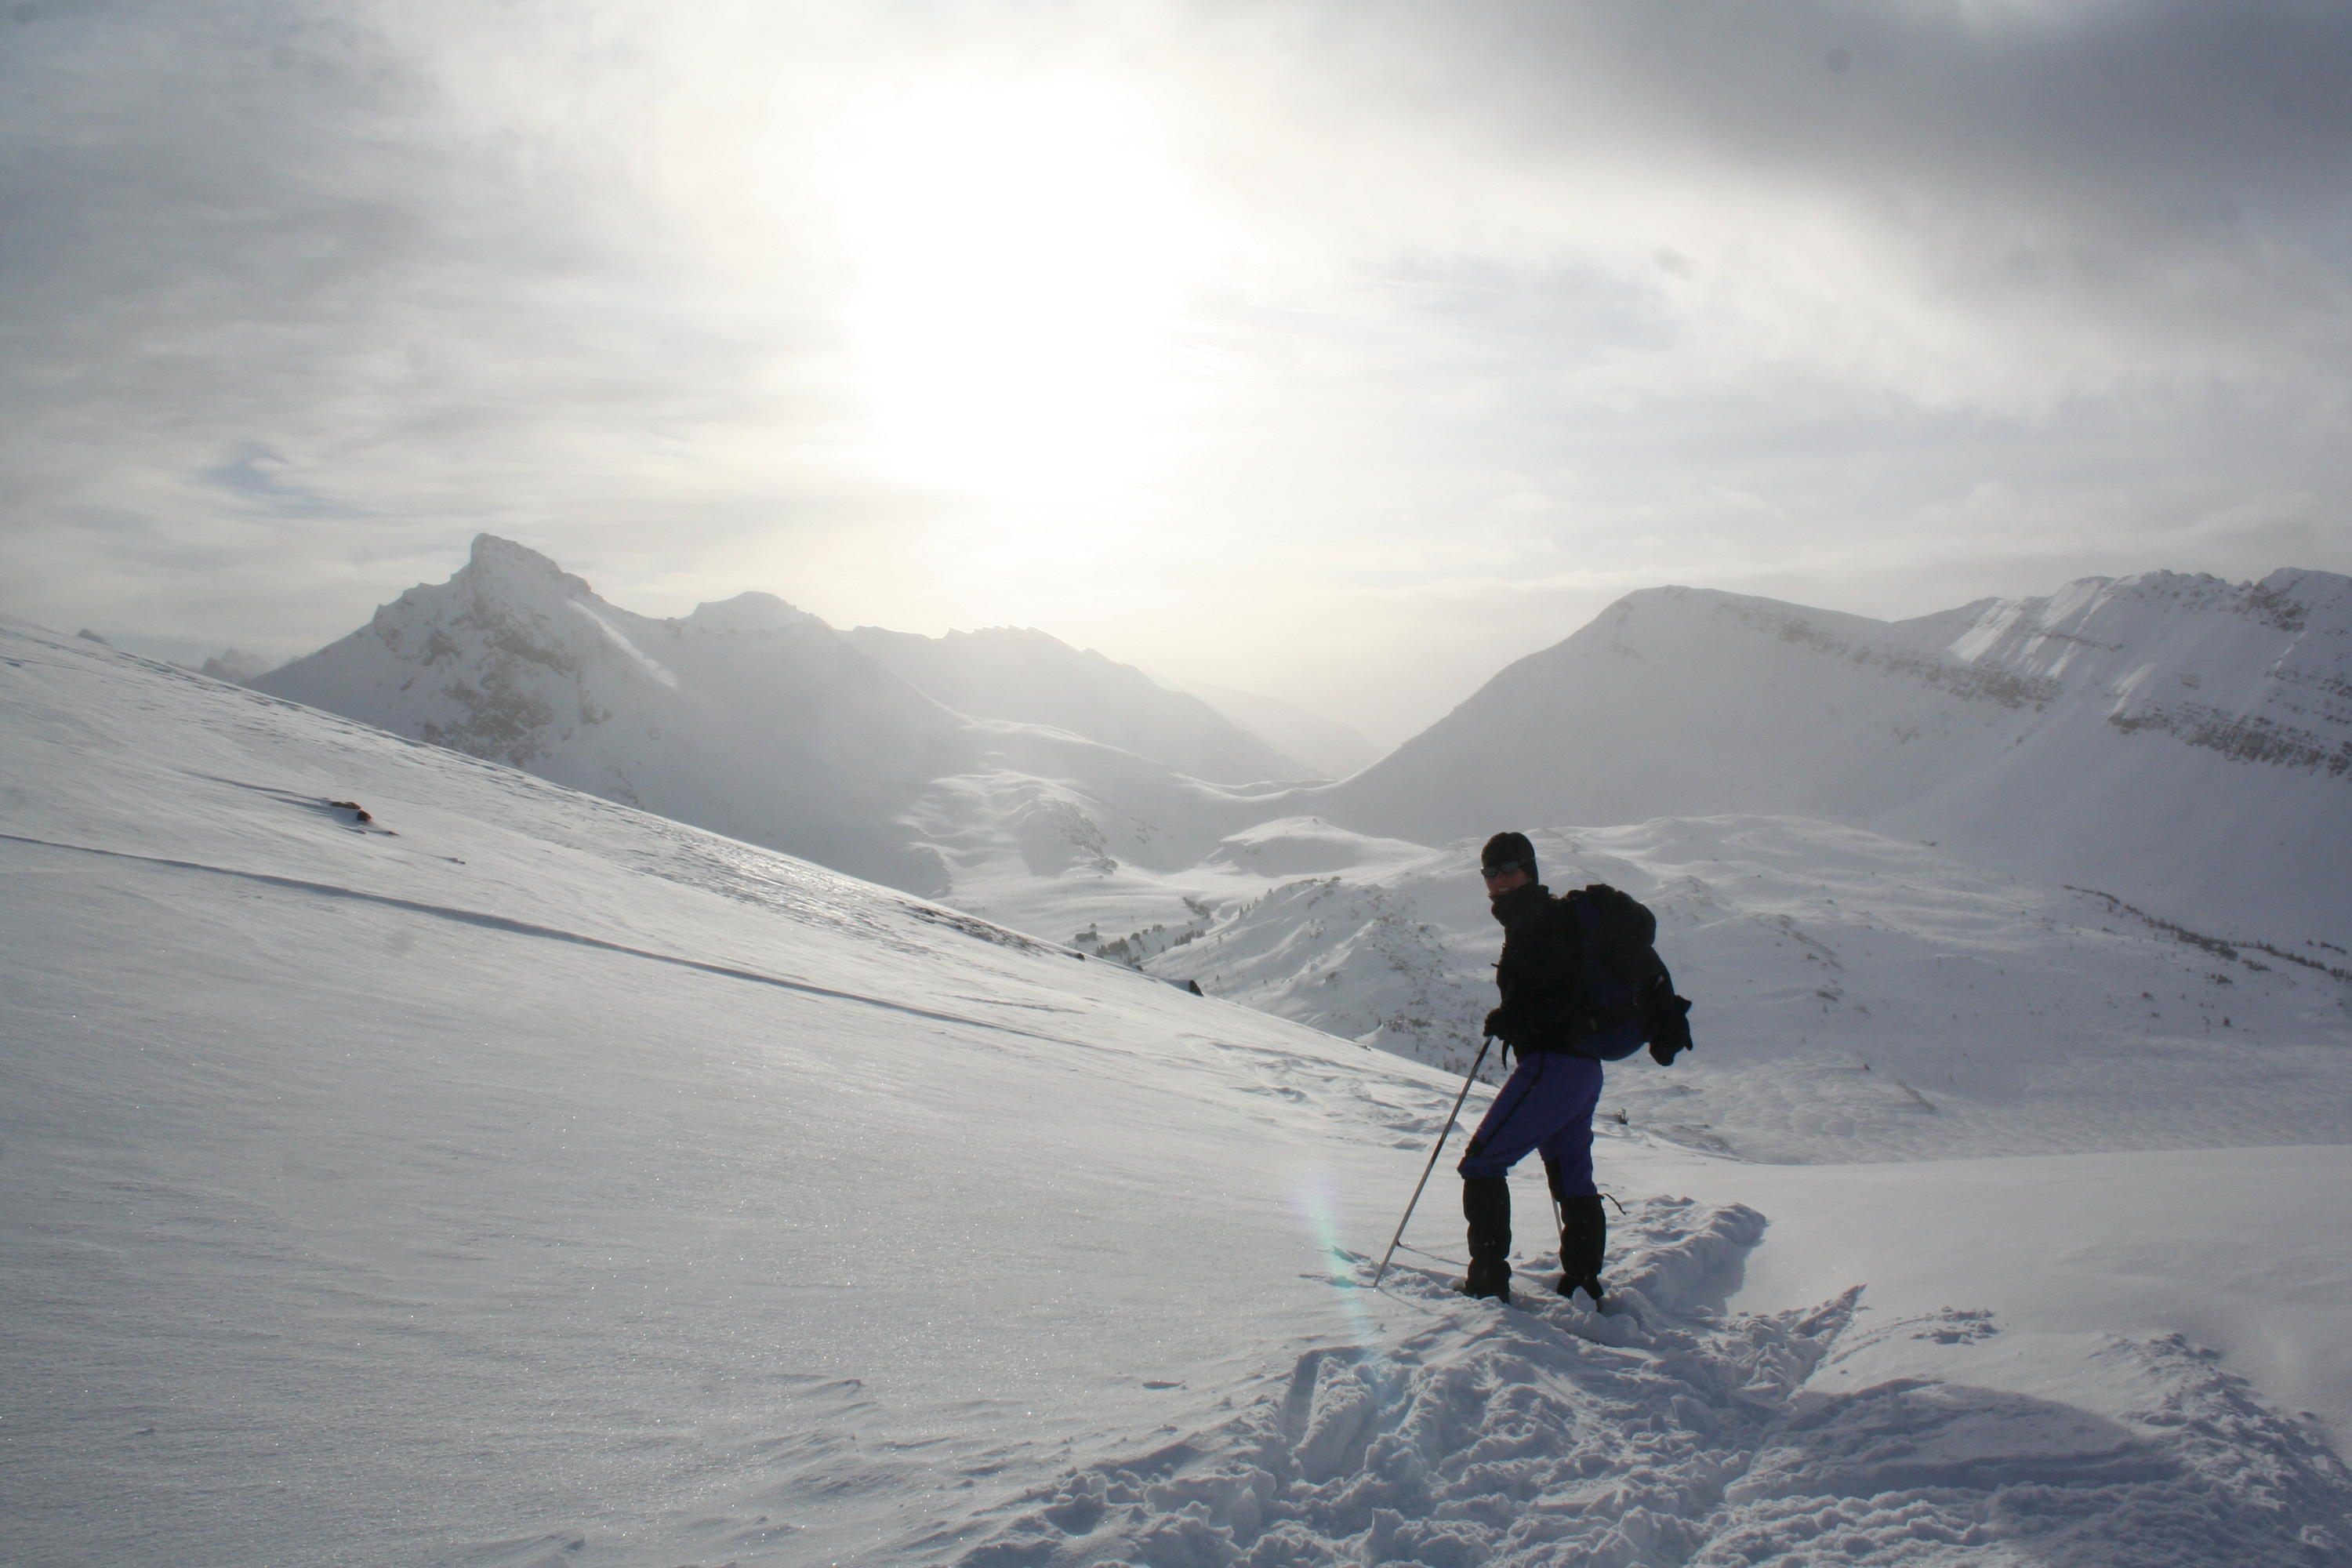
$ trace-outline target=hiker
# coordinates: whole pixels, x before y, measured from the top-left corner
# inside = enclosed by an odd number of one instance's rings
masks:
[[[1487,1016],[1484,1031],[1518,1055],[1517,1065],[1496,1096],[1459,1163],[1471,1263],[1463,1293],[1476,1298],[1509,1300],[1511,1232],[1507,1172],[1530,1152],[1539,1152],[1560,1223],[1560,1296],[1583,1289],[1598,1310],[1606,1231],[1601,1200],[1592,1179],[1592,1120],[1602,1081],[1602,1062],[1628,1056],[1648,1037],[1654,1058],[1664,1064],[1687,1045],[1686,1004],[1674,996],[1671,978],[1648,944],[1655,921],[1632,900],[1601,885],[1557,899],[1540,883],[1533,846],[1521,832],[1502,832],[1485,844],[1480,866],[1494,915],[1506,932],[1496,975],[1501,1002]],[[1618,905],[1637,913],[1623,919],[1639,941],[1617,936]]]

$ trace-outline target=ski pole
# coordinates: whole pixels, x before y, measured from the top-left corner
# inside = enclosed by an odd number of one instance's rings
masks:
[[[1485,1038],[1461,1089],[1397,1228],[1376,1272],[1371,1287],[1377,1289],[1401,1240],[1402,1235],[1458,1115],[1472,1083],[1493,1040],[1490,1035]]]

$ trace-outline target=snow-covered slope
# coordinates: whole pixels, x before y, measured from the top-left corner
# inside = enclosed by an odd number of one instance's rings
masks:
[[[1363,1288],[1451,1091],[1413,1064],[1026,940],[940,907],[479,761],[70,638],[0,624],[0,1560],[26,1563],[673,1568],[679,1563],[1424,1563],[2181,1564],[2344,1562],[2352,1484],[2315,1421],[2352,1422],[2352,1289],[2342,1250],[2352,1159],[2340,1146],[1839,1169],[1750,1167],[1605,1125],[1602,1173],[1622,1198],[1607,1316],[1532,1295],[1510,1310],[1445,1294],[1456,1224],[1433,1189],[1386,1289]],[[1230,852],[1265,868],[1342,848],[1258,837]],[[2168,1049],[2142,1068],[2197,1087],[2195,1063]]]
[[[1446,1296],[1447,1265],[1413,1247],[1381,1294],[1361,1286],[1449,1095],[1433,1073],[739,843],[74,639],[0,625],[0,1163],[2,1560],[43,1563],[896,1563],[1874,1561],[1884,1563],[2322,1563],[2343,1560],[2348,1479],[2301,1405],[2351,1418],[2345,1268],[2346,1150],[2269,1150],[1906,1166],[1898,1184],[1739,1166],[1606,1128],[1601,1168],[1629,1205],[1612,1249],[1612,1315],[1535,1298],[1510,1310]],[[1455,1227],[1433,1194],[1415,1242],[1447,1249]]]
[[[2284,570],[2252,585],[2166,574],[2082,581],[2048,598],[1992,602],[1896,624],[1727,594],[1675,587],[1631,595],[1566,641],[1507,668],[1453,713],[1359,776],[1317,794],[1311,810],[1363,830],[1434,844],[1508,826],[1605,825],[1730,812],[1822,816],[1961,846],[1979,862],[2102,887],[2181,920],[2225,922],[2276,936],[2347,935],[2352,910],[2352,578]]]
[[[917,688],[966,716],[1051,727],[1127,751],[1195,778],[1234,784],[1312,776],[1305,768],[1194,697],[1163,688],[1140,672],[1090,649],[1082,652],[1034,628],[997,627],[932,637],[859,626],[841,635],[847,642]]]

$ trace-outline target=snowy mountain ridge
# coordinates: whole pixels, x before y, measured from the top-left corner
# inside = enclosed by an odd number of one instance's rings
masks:
[[[527,548],[484,534],[448,583],[409,588],[352,636],[250,682],[254,687],[598,794],[916,891],[948,893],[962,837],[1002,833],[1087,851],[1130,800],[1180,819],[1213,809],[1220,794],[1186,771],[1229,772],[1245,763],[1288,768],[1271,750],[1194,700],[1155,686],[1136,672],[1032,633],[940,640],[845,633],[770,595],[751,592],[667,621],[640,616],[601,600],[584,581]],[[1127,747],[1020,714],[1101,721]],[[986,808],[940,816],[939,800]],[[944,690],[982,711],[961,711],[939,699]]]
[[[467,563],[446,584],[408,589],[351,637],[252,681],[255,689],[352,716],[392,731],[756,841],[827,844],[830,862],[853,873],[919,887],[926,870],[890,820],[920,786],[943,770],[964,728],[960,718],[842,644],[822,622],[763,594],[704,606],[679,621],[643,618],[598,600],[586,583],[533,551],[486,535],[477,539]]]
[[[1810,816],[1954,845],[1986,865],[2110,889],[2175,914],[2283,933],[2344,932],[2352,904],[2352,578],[2284,570],[2252,584],[2164,573],[2079,582],[2049,597],[1989,602],[1895,624],[1704,589],[1664,588],[1631,595],[1563,642],[1513,664],[1443,720],[1362,773],[1300,798],[1299,807],[1360,831],[1434,844],[1505,826],[1606,825],[1727,813]]]
[[[1492,932],[1465,869],[1476,840],[1501,825],[1544,830],[1570,852],[1556,876],[1617,881],[1662,909],[1706,1016],[1738,1008],[1719,1089],[1657,1119],[1693,1143],[1780,1158],[1788,1086],[1853,1107],[1879,1149],[1919,1159],[1985,1136],[2019,1153],[2139,1143],[2205,1146],[2246,1137],[2261,1108],[2153,1119],[2086,1138],[2070,1096],[2099,1091],[2095,1072],[2016,1112],[1965,1089],[1934,1041],[2055,1026],[2075,1060],[2106,1061],[2150,1029],[2222,1059],[2267,1039],[2289,1057],[2340,1040],[2342,1012],[2262,950],[2321,960],[2352,940],[2352,580],[2291,571],[2243,585],[2168,574],[2083,581],[2045,598],[1984,602],[1898,624],[1712,591],[1672,587],[1633,594],[1562,643],[1513,664],[1430,731],[1339,784],[1213,786],[1147,754],[1247,756],[1190,700],[1032,631],[921,638],[864,628],[844,635],[769,595],[747,594],[671,622],[631,616],[537,552],[486,537],[449,584],[409,590],[360,633],[257,682],[264,689],[953,903],[968,911],[1436,1065],[1461,1066],[1485,1009]],[[1852,942],[1946,1000],[1893,1040],[1866,980],[1754,987],[1800,929],[1822,963]],[[2110,984],[2158,1004],[2141,1023],[2053,1006],[2071,958],[2110,942],[2111,929],[2142,933]],[[2004,933],[1944,927],[1881,896],[1922,873],[1941,889],[1972,879]],[[1973,990],[1970,952],[2021,964],[2042,1003]],[[1877,914],[1782,878],[1789,864],[1846,867]],[[2252,959],[2175,973],[2203,952],[2177,932]],[[1917,1119],[1912,1099],[1942,1076],[1939,1115]]]

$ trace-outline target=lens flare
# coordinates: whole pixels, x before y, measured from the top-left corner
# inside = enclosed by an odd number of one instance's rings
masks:
[[[1361,1274],[1362,1258],[1341,1243],[1331,1200],[1332,1182],[1327,1172],[1307,1172],[1294,1179],[1288,1193],[1289,1207],[1301,1222],[1327,1269],[1334,1298],[1347,1321],[1349,1337],[1368,1352],[1368,1360],[1377,1361],[1378,1327],[1367,1310],[1366,1279]]]

